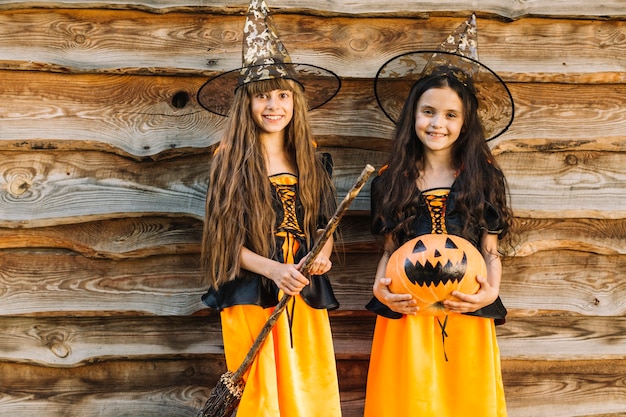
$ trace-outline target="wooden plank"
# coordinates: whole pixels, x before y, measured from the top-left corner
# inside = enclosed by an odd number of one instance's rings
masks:
[[[626,283],[621,278],[626,272],[626,264],[624,255],[598,255],[592,252],[581,252],[570,250],[547,250],[527,256],[504,259],[501,295],[512,317],[561,315],[570,316],[623,316],[626,312]],[[342,310],[362,310],[371,297],[373,280],[379,257],[371,253],[354,254],[344,253],[334,261],[330,275],[334,290],[341,304]]]
[[[73,367],[117,357],[145,360],[156,357],[165,357],[199,355],[223,355],[223,345],[219,315],[213,311],[212,314],[180,317],[124,316],[77,317],[59,316],[30,317],[24,316],[0,316],[0,325],[4,340],[0,345],[0,362],[27,363],[50,367]],[[510,317],[505,325],[496,327],[502,359],[542,360],[618,360],[624,357],[623,347],[626,342],[626,317],[586,317],[547,316],[543,317]],[[368,310],[355,311],[333,311],[330,315],[336,357],[341,360],[365,360],[369,357],[376,316]]]
[[[219,377],[225,370],[222,355],[194,355],[180,358],[164,357],[158,358],[158,366],[152,361],[120,359],[91,363],[75,367],[42,367],[29,364],[0,362],[0,376],[2,380],[0,411],[14,416],[31,415],[36,411],[45,416],[112,416],[151,415],[192,416],[192,410],[201,407]],[[546,415],[553,414],[559,416],[584,415],[595,416],[620,412],[626,404],[623,394],[623,377],[626,371],[626,360],[560,360],[551,361],[502,359],[504,387],[510,416]],[[368,360],[338,360],[338,372],[342,394],[342,406],[347,416],[357,416],[363,405]]]
[[[513,247],[509,248],[503,245],[500,249],[506,252],[508,256],[527,256],[539,252],[549,250],[570,250],[594,253],[601,255],[626,255],[626,246],[623,239],[626,234],[626,219],[589,219],[581,218],[543,219],[523,217],[515,217],[513,223],[512,232],[514,236]],[[336,241],[335,252],[340,254],[348,252],[359,253],[381,253],[380,239],[371,234],[370,227],[371,221],[369,215],[359,215],[353,214],[343,217],[339,229],[339,237]]]
[[[4,214],[0,226],[4,227],[27,226],[31,227],[55,225],[128,216],[157,215],[181,215],[203,219],[208,171],[208,157],[205,153],[159,162],[148,161],[140,162],[128,160],[112,154],[97,152],[0,152],[2,156],[0,184],[0,209]],[[532,218],[576,218],[617,219],[626,217],[626,176],[623,171],[621,153],[573,151],[545,153],[528,152],[500,154],[498,158],[509,181],[513,210],[517,216]],[[387,153],[346,148],[322,149],[330,151],[335,161],[334,181],[338,189],[339,199],[343,197],[367,162],[380,168],[386,159]],[[370,211],[368,184],[350,208],[354,211]]]
[[[338,201],[341,201],[352,186],[366,165],[369,164],[375,167],[380,167],[387,156],[385,152],[367,150],[356,148],[334,148],[318,147],[320,152],[328,151],[332,156],[333,160],[333,181],[337,190]],[[350,212],[369,212],[370,208],[371,178],[365,185],[350,205]]]
[[[224,361],[220,356],[210,355],[196,356],[182,358],[159,358],[157,362],[149,361],[109,360],[72,368],[47,368],[24,364],[0,363],[0,377],[3,383],[0,389],[0,413],[17,417],[36,415],[47,417],[150,417],[154,416],[191,417],[201,408],[221,374],[226,371]],[[362,360],[356,368],[353,362],[340,361],[337,365],[344,416],[356,416],[357,409],[362,409],[363,396],[345,390],[357,384],[364,385],[365,375]]]
[[[0,133],[0,149],[98,150],[117,153],[136,159],[148,158],[157,159],[182,153],[200,152],[219,141],[225,119],[212,116],[197,104],[195,97],[205,77],[130,76],[83,74],[71,75],[14,71],[0,71],[0,85],[4,90],[4,98],[12,105],[1,113],[4,127]],[[626,122],[621,113],[621,99],[626,93],[626,84],[590,85],[576,85],[541,83],[515,83],[510,86],[517,108],[516,119],[508,132],[490,144],[497,155],[515,151],[546,151],[587,150],[626,151]],[[389,149],[394,126],[377,106],[371,80],[346,80],[338,96],[325,106],[311,113],[313,130],[321,145],[382,150]],[[180,109],[173,107],[172,100],[178,93],[187,95],[190,101]],[[102,92],[94,96],[93,90]]]
[[[208,155],[200,154],[158,162],[151,161],[137,162],[111,154],[99,152],[0,152],[0,210],[3,214],[0,225],[45,226],[133,216],[158,215],[203,217],[208,179]]]
[[[18,417],[36,415],[48,417],[113,417],[152,416],[191,417],[200,409],[209,393],[209,388],[215,386],[218,377],[226,370],[223,359],[209,355],[188,358],[160,359],[156,361],[126,361],[122,359],[69,368],[49,368],[24,364],[0,363],[0,379],[4,382],[0,388],[0,414]]]
[[[505,324],[496,327],[501,355],[502,359],[537,360],[617,360],[625,358],[624,343],[626,343],[626,319],[622,317],[582,317],[547,316],[543,317],[510,317]],[[363,360],[369,357],[375,322],[375,314],[363,311],[331,312],[331,320],[336,356],[342,360]]]
[[[206,111],[200,111],[195,99],[195,93],[204,80],[199,78],[146,76],[132,76],[80,74],[76,75],[55,74],[26,71],[1,71],[4,97],[12,108],[5,107],[2,114],[4,120],[1,138],[14,148],[28,147],[36,149],[67,149],[71,146],[117,153],[140,158],[158,154],[165,151],[173,152],[183,148],[205,148],[218,141],[222,120]],[[189,99],[185,106],[177,108],[174,102],[178,93]]]
[[[3,306],[0,315],[70,315],[105,316],[124,314],[189,315],[204,308],[200,298],[207,288],[203,282],[197,255],[162,256],[120,261],[112,261],[86,258],[72,254],[28,251],[0,251],[0,299]]]
[[[626,245],[624,245],[624,236],[626,236],[626,219],[591,219],[579,218],[549,219],[515,218],[514,227],[518,236],[515,250],[512,254],[517,257],[530,255],[541,251],[564,250],[580,251],[602,255],[626,255]]]
[[[497,155],[497,159],[503,170],[508,182],[511,200],[511,206],[516,216],[537,219],[589,218],[594,219],[620,220],[626,217],[626,173],[623,169],[624,152],[584,151],[567,150],[562,152],[514,152]],[[379,168],[384,165],[387,157],[384,153],[365,153],[346,148],[336,148],[331,152],[337,161],[337,182],[340,190],[348,189],[343,178],[355,179],[361,169],[354,162],[365,161]],[[368,201],[355,204],[360,209],[369,210]],[[366,188],[360,198],[370,198],[370,189]],[[352,161],[351,167],[342,161]]]
[[[44,248],[67,249],[86,257],[114,259],[125,259],[158,255],[191,254],[199,254],[202,229],[202,223],[199,219],[158,217],[140,217],[115,219],[37,228],[0,228],[0,249],[25,249]]]
[[[271,3],[270,7],[274,10],[289,12],[306,12],[325,15],[351,15],[360,14],[368,16],[395,15],[417,15],[425,13],[450,14],[467,14],[468,10],[498,15],[508,19],[517,19],[524,16],[536,15],[560,17],[567,16],[605,18],[612,17],[618,19],[626,16],[620,0],[605,1],[600,4],[578,0],[544,0],[527,3],[511,2],[504,2],[496,0],[481,0],[478,10],[476,2],[468,0],[449,1],[440,1],[430,0],[417,3],[395,0],[382,3],[374,0],[362,0],[357,3],[335,2],[330,4],[316,0],[284,0],[277,4]],[[208,3],[204,0],[187,0],[183,1],[157,0],[132,1],[126,0],[39,0],[21,2],[9,1],[2,3],[0,9],[17,9],[35,7],[93,8],[136,9],[159,13],[182,10],[205,10],[211,12],[244,13],[247,7],[238,0],[230,0],[212,1]]]
[[[610,218],[617,219],[626,217],[626,190],[622,189],[626,181],[626,173],[623,168],[624,154],[612,152],[536,152],[499,154],[498,161],[502,166],[511,191],[512,210],[519,216],[535,218],[539,217],[552,218]]]
[[[167,315],[187,315],[204,309],[199,298],[206,290],[199,267],[197,254],[162,256],[115,261],[92,259],[66,253],[15,251],[0,252],[0,286],[2,290],[2,315],[71,312],[76,315],[111,314],[115,311]],[[620,277],[626,273],[624,255],[605,255],[567,250],[547,250],[527,256],[505,259],[501,293],[512,317],[561,315],[559,316],[623,316],[626,311],[626,286]],[[378,256],[372,253],[355,254],[344,253],[334,259],[330,276],[342,310],[362,311],[371,297],[371,289]],[[33,265],[41,265],[33,270]]]
[[[510,309],[519,309],[520,313],[524,311],[528,314],[535,314],[540,311],[560,311],[588,316],[622,316],[626,311],[626,285],[620,277],[626,272],[626,264],[624,255],[614,255],[598,256],[592,252],[556,251],[545,251],[521,258],[514,258],[509,262],[504,263],[505,270],[501,287],[501,293]]]
[[[224,352],[219,317],[215,315],[211,317],[189,316],[183,317],[124,316],[120,317],[70,317],[66,316],[48,317],[0,317],[0,328],[4,335],[0,348],[0,362],[26,363],[46,367],[65,367],[72,368],[90,363],[104,361],[113,358],[132,358],[136,361],[152,360],[156,358],[201,355],[210,355],[221,356]]]
[[[610,361],[547,361],[503,360],[502,365],[503,380],[508,413],[509,417],[549,416],[564,417],[582,416],[589,417],[623,417],[626,406],[626,398],[624,394],[624,374],[626,374],[626,359]],[[364,376],[367,372],[368,361],[349,361],[351,373],[359,379],[351,381],[350,390],[342,391],[342,403],[345,417],[362,417],[365,393]]]
[[[617,360],[605,361],[590,360],[586,361],[534,361],[514,360],[504,361],[502,365],[505,390],[510,417],[523,417],[539,415],[561,417],[579,416],[618,415],[626,410],[626,396],[624,396],[624,375],[626,375],[626,358]]]
[[[544,219],[536,218],[516,217],[512,226],[513,234],[513,248],[508,248],[503,245],[500,249],[506,252],[508,256],[521,257],[548,250],[571,250],[606,255],[626,254],[626,246],[623,241],[626,234],[626,219],[598,219],[580,218]],[[370,253],[379,253],[381,246],[376,237],[371,234],[370,227],[371,221],[369,215],[348,215],[343,218],[340,227],[340,238],[336,243],[335,252]]]
[[[204,218],[210,159],[207,154],[190,155],[161,161],[134,161],[112,154],[100,152],[0,152],[0,210],[4,213],[0,222],[0,227],[41,227],[127,217],[152,216],[188,216],[200,220]],[[371,156],[380,159],[381,153],[369,151],[351,151],[342,149],[333,153],[336,161],[334,180],[338,188],[339,198],[343,198]],[[363,191],[351,206],[352,210],[369,210],[369,191]],[[353,162],[349,156],[358,158]]]
[[[596,150],[608,142],[618,142],[623,151],[624,135],[618,132],[625,127],[626,121],[619,112],[620,104],[618,96],[626,92],[626,84],[610,84],[602,85],[580,84],[575,85],[565,84],[549,84],[517,83],[509,86],[514,97],[516,109],[516,117],[510,128],[505,134],[507,139],[515,138],[532,139],[548,139],[556,142],[554,147],[545,147],[544,151],[557,150],[570,142],[569,147],[590,145],[595,142]],[[571,136],[574,127],[579,129],[580,133]],[[494,147],[505,139],[492,143]],[[606,130],[598,128],[605,125]],[[497,148],[493,150],[497,153]]]
[[[103,72],[117,74],[153,74],[208,75],[237,68],[241,65],[242,16],[185,12],[159,15],[135,11],[53,9],[33,11],[28,9],[0,12],[0,68],[68,72]],[[626,81],[623,69],[626,64],[621,53],[624,47],[622,21],[597,20],[526,18],[519,21],[507,23],[488,18],[478,20],[481,61],[510,81],[616,83]],[[294,62],[311,62],[330,69],[345,78],[373,78],[378,68],[390,58],[409,51],[434,49],[466,16],[418,18],[318,17],[304,14],[279,14],[275,16],[276,26]]]
[[[489,144],[498,159],[505,153],[588,151],[626,152],[626,121],[621,112],[621,99],[626,93],[626,84],[578,84],[574,85],[554,83],[511,83],[509,87],[515,100],[516,114],[513,124],[507,132]],[[337,97],[323,107],[311,113],[312,124],[319,143],[325,146],[372,149],[390,151],[394,126],[384,115],[376,103],[371,80],[345,80]],[[338,119],[337,114],[343,115]]]
[[[626,352],[626,318],[622,316],[612,317],[568,317],[548,316],[546,317],[512,317],[503,325],[497,327],[498,340],[502,358],[521,360],[547,360],[551,361],[560,360],[621,360],[625,358]]]

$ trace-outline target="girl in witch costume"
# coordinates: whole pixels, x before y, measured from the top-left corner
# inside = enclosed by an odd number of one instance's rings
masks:
[[[378,266],[373,289],[374,297],[366,307],[378,314],[372,348],[365,403],[365,417],[396,417],[401,415],[427,417],[457,417],[461,416],[504,417],[506,411],[495,326],[504,322],[506,311],[498,295],[501,276],[499,241],[509,233],[512,215],[507,203],[505,179],[486,142],[504,132],[513,120],[513,102],[509,91],[497,75],[476,60],[476,16],[472,16],[435,51],[418,51],[390,60],[379,71],[376,78],[376,93],[379,104],[396,125],[394,145],[387,166],[372,183],[372,231],[383,238],[384,252]],[[451,293],[459,299],[444,301],[445,310],[439,316],[421,314],[410,294],[393,294],[389,289],[390,278],[385,276],[390,255],[403,243],[415,237],[432,233],[445,233],[463,237],[479,249],[487,265],[487,276],[477,277],[481,289],[475,294]]]
[[[252,0],[244,29],[243,67],[220,75],[207,82],[198,93],[198,100],[209,111],[229,118],[223,138],[212,160],[204,226],[202,260],[211,287],[202,299],[206,305],[220,312],[227,368],[232,371],[238,368],[284,292],[294,296],[263,345],[244,380],[245,387],[237,412],[238,416],[279,417],[337,417],[341,415],[335,360],[327,310],[337,308],[338,304],[326,274],[331,267],[332,238],[307,273],[299,270],[320,229],[324,227],[336,208],[334,188],[331,179],[332,165],[331,156],[316,154],[307,112],[331,99],[341,85],[335,74],[318,67],[291,63],[287,52],[277,36],[264,0]]]

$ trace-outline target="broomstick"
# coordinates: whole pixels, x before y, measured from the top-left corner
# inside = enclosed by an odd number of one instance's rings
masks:
[[[285,294],[278,303],[254,342],[243,362],[235,372],[228,371],[221,376],[202,409],[198,413],[195,417],[229,417],[238,405],[244,390],[245,385],[243,377],[250,367],[264,341],[288,303],[292,296]],[[302,267],[302,271],[308,271],[313,262],[337,227],[339,222],[374,170],[372,166],[368,164],[363,170],[353,186],[348,192],[314,245]]]

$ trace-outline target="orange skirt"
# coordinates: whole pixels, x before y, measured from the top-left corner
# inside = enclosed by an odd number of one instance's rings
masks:
[[[309,307],[300,296],[295,296],[290,302],[287,307],[293,320],[290,333],[289,317],[284,310],[244,379],[246,384],[237,412],[238,417],[341,417],[341,411],[335,359],[330,326],[327,310],[319,310]],[[230,371],[236,370],[243,361],[258,334],[274,308],[265,309],[254,305],[240,305],[224,309],[221,313],[222,330],[227,366]],[[291,310],[294,299],[295,305],[292,315]]]
[[[389,417],[408,416],[431,417],[507,417],[500,363],[500,357],[493,320],[479,317],[451,313],[440,317],[422,315],[406,316],[396,320],[377,317],[368,375],[364,417]],[[441,334],[444,321],[446,338]]]

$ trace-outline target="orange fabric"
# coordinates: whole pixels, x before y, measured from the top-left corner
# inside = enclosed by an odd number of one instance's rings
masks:
[[[341,412],[335,358],[327,310],[314,310],[306,304],[300,296],[295,296],[295,307],[290,302],[287,307],[290,312],[293,306],[292,326],[293,348],[291,346],[289,324],[286,312],[282,314],[259,352],[245,379],[245,389],[237,413],[237,417],[341,417]],[[273,310],[251,305],[241,305],[224,309],[221,313],[222,330],[228,370],[234,371],[240,365],[262,327]]]
[[[299,295],[292,298],[263,345],[245,378],[245,388],[237,412],[237,417],[341,417],[341,411],[334,350],[328,313],[326,309],[312,309]],[[240,366],[257,336],[274,309],[251,305],[237,305],[220,311],[227,368],[233,372]],[[281,255],[283,263],[294,263],[304,237],[296,215],[296,191],[297,177],[290,174],[278,174],[270,178],[283,205],[283,221],[277,228],[276,236],[282,239]]]
[[[408,416],[431,417],[507,417],[500,365],[500,357],[493,320],[484,318],[450,313],[445,328],[446,336],[444,343],[440,323],[444,322],[445,316],[440,317],[423,315],[405,316],[396,320],[378,316],[373,342],[369,370],[365,406],[365,417],[389,417]]]

